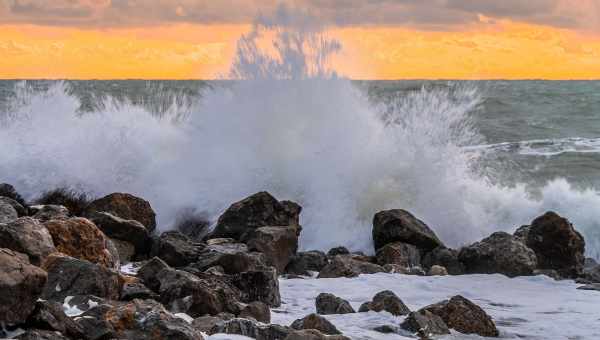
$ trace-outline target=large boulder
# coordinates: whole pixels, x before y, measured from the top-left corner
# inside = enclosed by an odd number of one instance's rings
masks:
[[[303,318],[295,320],[291,325],[291,328],[297,330],[310,329],[314,329],[319,331],[327,335],[332,335],[341,334],[341,332],[329,321],[325,318],[317,314],[312,313]]]
[[[8,197],[0,196],[0,205],[7,204],[11,206],[14,210],[17,213],[18,217],[22,217],[27,216],[29,212],[27,207],[25,206],[13,199]]]
[[[136,254],[142,255],[148,253],[151,247],[152,242],[148,230],[139,222],[135,220],[126,220],[106,212],[94,212],[90,214],[90,218],[102,232],[110,238],[129,243],[134,246]]]
[[[390,313],[396,316],[406,315],[410,313],[410,310],[396,294],[391,291],[387,290],[378,293],[374,296],[371,302],[367,302],[360,306],[359,312],[364,312],[373,311],[378,312],[385,311]]]
[[[8,326],[23,323],[34,309],[36,302],[41,294],[47,279],[47,273],[39,268],[30,264],[27,255],[23,254],[4,248],[0,248],[0,322],[4,326]]]
[[[569,278],[574,278],[582,273],[585,259],[585,241],[581,234],[575,230],[572,224],[566,219],[553,212],[547,212],[547,213],[535,219],[532,223],[526,234],[526,245],[536,253],[538,269],[549,269],[556,270],[561,276]]]
[[[158,275],[161,271],[166,269],[170,269],[169,265],[159,258],[158,257],[154,257],[142,265],[137,272],[137,276],[142,282],[145,286],[158,293],[161,283],[158,277]]]
[[[201,243],[195,242],[180,232],[174,231],[169,231],[161,234],[159,238],[155,239],[152,249],[151,254],[153,256],[159,257],[171,266],[178,267],[182,267],[197,261],[205,251],[206,245]]]
[[[67,296],[85,295],[89,294],[108,299],[117,300],[119,297],[122,284],[119,274],[115,271],[94,263],[87,261],[57,254],[53,254],[48,257],[44,263],[44,268],[48,273],[48,279],[43,292],[42,297],[47,300],[57,301],[62,303]]]
[[[62,304],[55,302],[42,300],[38,300],[34,310],[28,318],[26,324],[27,328],[34,328],[59,332],[64,334],[73,338],[80,339],[84,337],[82,327],[75,322],[65,314]]]
[[[257,323],[251,320],[239,318],[236,318],[216,323],[209,332],[209,334],[233,334],[247,337],[258,340],[281,340],[286,338],[290,330],[286,327],[270,324],[269,325]]]
[[[0,223],[7,223],[16,220],[19,216],[18,212],[17,211],[13,206],[6,201],[2,200],[0,200]]]
[[[394,210],[382,211],[374,215],[372,233],[375,249],[376,251],[389,243],[396,242],[401,242],[413,245],[421,250],[430,251],[439,246],[443,245],[433,231],[423,222],[405,210],[396,209]]]
[[[231,205],[219,218],[216,226],[209,238],[232,238],[240,241],[245,233],[251,230],[267,226],[290,226],[295,227],[300,231],[299,222],[299,215],[301,211],[301,207],[295,203],[287,201],[280,202],[267,192],[260,192],[253,195]]]
[[[459,295],[457,295],[448,300],[422,308],[440,317],[446,324],[450,328],[452,328],[461,333],[466,334],[477,334],[484,337],[497,337],[499,333],[491,317],[481,308],[469,300]]]
[[[421,338],[428,339],[434,335],[440,335],[451,334],[447,326],[441,317],[426,310],[423,309],[415,312],[411,312],[401,324],[401,328],[402,328],[413,333],[417,333]]]
[[[26,254],[32,264],[39,266],[48,255],[56,251],[52,238],[46,227],[34,219],[27,217],[23,217],[5,224],[0,224],[0,248],[6,248]]]
[[[274,266],[279,273],[283,273],[291,258],[296,253],[298,246],[297,227],[270,227],[262,227],[249,231],[243,236],[243,240],[251,251],[263,252],[266,256],[267,264]]]
[[[330,263],[325,266],[318,274],[318,278],[354,277],[355,277],[361,274],[372,274],[386,271],[381,266],[371,263],[354,259],[352,255],[338,255],[333,258]]]
[[[310,276],[310,271],[317,272],[321,271],[328,263],[328,259],[326,254],[321,251],[315,251],[299,252],[292,256],[289,263],[286,267],[285,272],[289,274],[302,275]]]
[[[6,197],[14,200],[18,202],[21,206],[26,206],[26,202],[25,201],[22,197],[15,189],[12,185],[5,183],[1,183],[0,186],[0,197]]]
[[[34,218],[42,222],[45,222],[50,220],[69,219],[70,214],[67,208],[63,206],[59,205],[35,205],[29,207],[30,212]]]
[[[248,271],[260,270],[262,268],[266,267],[266,258],[265,254],[257,252],[248,252],[246,246],[241,243],[238,251],[218,249],[212,246],[208,246],[206,250],[198,260],[197,262],[191,264],[183,269],[195,274],[199,272],[203,272],[211,268],[219,267],[222,268],[224,273],[230,275]]]
[[[99,264],[108,268],[117,268],[118,264],[118,258],[114,258],[108,247],[109,241],[102,231],[93,223],[89,220],[84,218],[69,218],[71,219],[52,220],[43,223],[50,233],[57,250],[72,257]]]
[[[146,227],[149,232],[153,232],[156,228],[156,215],[149,202],[141,198],[125,193],[113,193],[91,202],[86,209],[85,215],[90,216],[95,212],[106,212],[126,220],[136,220]]]
[[[377,263],[382,266],[389,264],[396,264],[406,268],[419,267],[421,266],[421,255],[419,251],[415,246],[401,242],[392,242],[394,243],[389,243],[378,249],[376,253]]]
[[[260,301],[271,307],[278,307],[281,305],[281,301],[278,277],[275,269],[271,267],[267,267],[260,270],[248,271],[237,274],[232,277],[232,284],[241,291],[241,298],[243,302],[249,303],[255,301]]]
[[[461,249],[459,253],[459,259],[465,266],[466,273],[483,273],[487,274],[500,273],[511,277],[527,275],[532,275],[537,266],[537,260],[534,252],[524,244],[510,234],[503,232],[496,232],[481,241]]]
[[[315,301],[316,309],[317,313],[322,315],[337,314],[342,314],[355,313],[355,310],[351,306],[348,301],[329,293],[322,293],[317,296]]]
[[[459,251],[441,246],[436,248],[424,255],[421,261],[422,266],[428,270],[432,267],[436,265],[446,268],[450,275],[460,275],[464,274],[465,270],[463,263],[458,258]]]

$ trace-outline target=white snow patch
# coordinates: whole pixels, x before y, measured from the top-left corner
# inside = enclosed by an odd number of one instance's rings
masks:
[[[120,268],[120,272],[124,274],[129,275],[136,276],[138,271],[139,271],[139,264],[132,262],[121,266]]]
[[[85,312],[81,310],[75,305],[72,306],[68,303],[75,297],[71,296],[67,296],[64,301],[63,305],[63,309],[66,315],[70,317],[78,316],[84,313]]]
[[[319,293],[331,293],[349,301],[356,311],[362,303],[371,300],[376,293],[385,290],[394,291],[412,311],[428,305],[447,299],[455,295],[462,295],[482,307],[494,320],[503,338],[520,339],[600,339],[600,292],[577,290],[578,285],[571,281],[556,281],[545,276],[523,277],[510,279],[502,275],[473,275],[425,277],[382,273],[370,275],[362,275],[356,278],[312,279],[280,279],[280,288],[282,299],[282,306],[272,310],[272,324],[289,325],[295,320],[315,312],[315,299]],[[398,326],[404,319],[385,312],[379,313],[361,313],[325,316],[345,335],[353,339],[372,340],[410,339],[409,334],[382,334],[371,330],[379,325],[389,325]],[[483,339],[478,336],[468,336],[454,332],[453,334],[439,339]]]

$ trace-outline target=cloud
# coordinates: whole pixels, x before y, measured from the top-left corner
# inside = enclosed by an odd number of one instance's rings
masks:
[[[481,16],[540,24],[559,27],[600,30],[599,20],[600,0],[399,0],[287,0],[286,3],[309,10],[325,22],[342,26],[373,25],[406,26],[444,30],[466,24],[479,23]],[[0,23],[23,22],[37,24],[92,27],[104,26],[115,27],[152,25],[170,23],[230,24],[251,23],[258,13],[268,14],[274,12],[281,0],[61,0],[2,0],[9,5],[0,6]]]

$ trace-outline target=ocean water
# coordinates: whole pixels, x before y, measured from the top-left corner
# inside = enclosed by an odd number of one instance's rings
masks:
[[[129,192],[148,199],[156,211],[160,230],[171,229],[179,216],[193,212],[214,221],[231,203],[264,189],[281,199],[294,200],[303,206],[300,246],[304,249],[325,249],[342,244],[354,250],[373,251],[371,237],[372,217],[378,210],[406,208],[431,226],[445,243],[455,248],[501,230],[512,231],[550,209],[569,218],[586,237],[588,256],[600,257],[600,82],[484,81],[352,81],[336,73],[329,57],[344,47],[329,37],[315,21],[282,9],[276,17],[264,22],[258,19],[251,32],[240,37],[228,76],[227,81],[0,81],[0,181],[14,184],[29,200],[54,187],[67,186],[99,196],[112,192]]]

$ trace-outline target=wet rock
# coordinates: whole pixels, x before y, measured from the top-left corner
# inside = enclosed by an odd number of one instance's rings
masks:
[[[135,220],[141,223],[149,232],[153,232],[156,227],[156,215],[149,203],[143,199],[126,193],[113,193],[92,202],[86,209],[85,216],[90,216],[95,212],[106,212],[126,220]]]
[[[384,334],[389,334],[398,333],[398,329],[396,326],[388,325],[382,325],[374,328],[372,329],[375,331]]]
[[[325,318],[317,314],[313,313],[301,319],[296,320],[292,323],[291,328],[298,330],[309,329],[315,329],[327,335],[332,335],[341,334],[341,332],[329,321]]]
[[[217,316],[201,316],[203,317],[196,318],[192,323],[192,327],[196,328],[195,329],[205,333],[209,333],[212,329],[214,327],[219,323],[224,321],[225,320]]]
[[[34,310],[31,314],[26,322],[27,328],[34,328],[59,332],[68,336],[79,339],[83,337],[83,331],[81,326],[76,323],[70,318],[67,316],[63,310],[63,306],[57,302],[38,300]]]
[[[136,251],[134,246],[128,242],[115,239],[107,238],[107,248],[115,260],[117,257],[121,263],[128,263],[133,261],[136,257]]]
[[[303,330],[298,330],[290,332],[288,336],[283,340],[351,340],[347,337],[342,335],[326,335],[314,329],[307,329]]]
[[[27,207],[23,205],[17,201],[13,199],[8,197],[0,196],[0,206],[4,204],[8,204],[9,205],[16,211],[18,217],[22,217],[27,216],[29,212],[28,211]]]
[[[203,254],[202,258],[197,262],[183,269],[193,273],[206,272],[208,269],[218,267],[222,269],[225,274],[232,275],[242,272],[259,270],[267,266],[266,263],[265,254],[256,252],[251,252],[247,253],[243,252],[235,253],[224,253],[212,251],[211,252]]]
[[[392,242],[394,243],[389,243],[377,250],[376,254],[377,264],[382,266],[388,264],[397,264],[408,268],[421,265],[420,262],[421,256],[419,250],[415,246],[400,242]]]
[[[39,268],[30,264],[27,255],[3,248],[0,248],[0,321],[6,326],[23,323],[34,309],[36,301],[41,294],[47,279],[47,273]]]
[[[7,202],[0,200],[0,224],[3,223],[7,223],[16,220],[19,216],[17,212],[12,205]]]
[[[442,318],[426,310],[420,310],[415,312],[411,312],[401,325],[401,328],[414,333],[419,333],[421,337],[429,337],[433,335],[439,335],[450,334],[449,330]]]
[[[454,329],[459,332],[465,334],[477,334],[486,337],[497,337],[499,333],[491,317],[481,308],[469,300],[459,295],[457,295],[448,300],[422,308],[440,317],[446,324],[450,328]]]
[[[92,222],[84,218],[69,218],[71,219],[51,220],[44,223],[51,235],[54,243],[58,251],[69,256],[80,259],[99,264],[108,268],[118,269],[118,259],[114,258],[107,247],[108,238]]]
[[[57,205],[37,205],[29,207],[30,211],[33,215],[33,217],[41,222],[45,222],[51,220],[58,220],[65,219],[69,218],[70,214],[67,208],[63,206]]]
[[[431,267],[427,273],[428,276],[444,276],[448,275],[448,272],[446,268],[442,266],[436,265],[435,265]]]
[[[247,232],[251,230],[267,226],[289,226],[296,227],[299,233],[299,215],[301,210],[300,206],[292,202],[279,202],[267,192],[260,192],[233,204],[219,217],[217,224],[209,238],[232,238],[237,240],[241,240],[243,235]]]
[[[298,247],[297,227],[270,227],[261,227],[247,232],[242,239],[247,245],[249,250],[261,252],[265,254],[267,263],[275,267],[279,273],[283,273],[291,258],[296,252]]]
[[[553,212],[548,212],[533,221],[527,235],[527,246],[535,252],[539,269],[552,269],[557,271],[561,276],[569,278],[574,278],[582,273],[585,259],[585,242],[580,233],[576,231],[570,222],[566,219]]]
[[[206,247],[204,244],[193,241],[186,236],[176,231],[169,231],[163,233],[154,243],[152,248],[151,255],[159,257],[171,266],[178,267],[182,267],[195,262],[199,259],[204,252]]]
[[[159,300],[159,296],[140,282],[133,282],[129,283],[125,283],[122,288],[120,296],[120,300],[125,301],[130,301],[136,299],[150,299]]]
[[[535,254],[533,251],[513,236],[504,232],[496,232],[487,238],[461,249],[459,253],[459,259],[465,266],[466,273],[500,273],[512,277],[526,275],[532,275],[537,266],[537,262]]]
[[[57,254],[52,254],[45,260],[43,267],[48,271],[48,279],[43,292],[42,297],[47,300],[62,302],[68,296],[82,295],[91,294],[103,298],[115,300],[119,298],[122,283],[117,272],[100,265],[87,261]]]
[[[315,303],[316,305],[316,310],[318,314],[324,315],[333,314],[340,314],[355,313],[355,311],[347,301],[332,294],[326,293],[322,293],[317,296]]]
[[[375,249],[378,250],[388,243],[397,242],[401,242],[413,245],[424,251],[430,251],[439,246],[443,245],[433,231],[424,223],[405,210],[396,209],[394,210],[382,211],[374,215],[373,224],[373,228],[372,232]]]
[[[232,277],[232,284],[241,291],[241,298],[243,302],[249,303],[255,301],[261,301],[271,307],[279,307],[281,304],[281,300],[279,288],[279,283],[277,274],[274,268],[264,268],[263,270],[249,271],[237,274]]]
[[[333,257],[339,255],[346,255],[350,254],[350,252],[347,248],[342,246],[338,246],[333,248],[328,251],[327,256]]]
[[[158,257],[154,257],[144,264],[140,268],[137,273],[137,276],[142,282],[146,286],[152,290],[158,292],[160,288],[160,280],[158,279],[158,275],[162,270],[166,269],[170,269],[169,265],[159,258]]]
[[[271,315],[269,307],[264,303],[259,301],[255,301],[246,305],[240,312],[239,317],[244,318],[252,318],[260,322],[267,323],[271,323]]]
[[[29,257],[29,261],[33,264],[39,266],[44,259],[50,254],[56,251],[52,238],[46,227],[34,219],[27,217],[23,217],[5,224],[0,224],[0,248],[7,248],[25,254]]]
[[[355,277],[361,274],[372,274],[385,271],[381,266],[367,262],[355,260],[351,255],[338,255],[333,258],[330,263],[325,266],[319,273],[318,278],[354,277]]]
[[[135,253],[141,255],[146,254],[149,252],[151,245],[151,239],[148,230],[139,222],[135,220],[126,220],[105,212],[90,212],[90,218],[104,234],[111,238],[130,243],[135,247]]]
[[[324,252],[318,251],[309,251],[305,252],[299,252],[290,259],[290,262],[287,266],[285,270],[286,273],[291,274],[308,276],[310,275],[309,271],[320,272],[328,263],[327,257]]]
[[[16,201],[17,202],[22,206],[26,206],[26,202],[25,201],[22,197],[15,189],[12,185],[6,183],[2,183],[1,185],[0,183],[0,197],[6,197]]]
[[[394,292],[387,290],[378,293],[374,296],[372,301],[365,303],[360,307],[359,312],[364,312],[373,311],[377,312],[386,311],[396,316],[406,315],[410,313],[410,310]]]
[[[272,340],[285,339],[290,331],[287,327],[276,325],[270,325],[258,324],[251,320],[239,318],[219,322],[212,328],[209,334],[223,333],[224,334],[234,334],[249,337],[258,340]]]
[[[584,268],[582,277],[584,278],[591,282],[600,283],[600,265],[595,265],[597,266],[589,266],[585,268]]]
[[[424,255],[421,261],[423,267],[428,269],[435,265],[445,267],[450,275],[461,275],[465,273],[465,269],[463,264],[459,260],[458,256],[459,251],[441,246]]]
[[[30,329],[19,335],[14,339],[23,340],[67,340],[69,339],[59,332],[54,331],[50,330]]]

